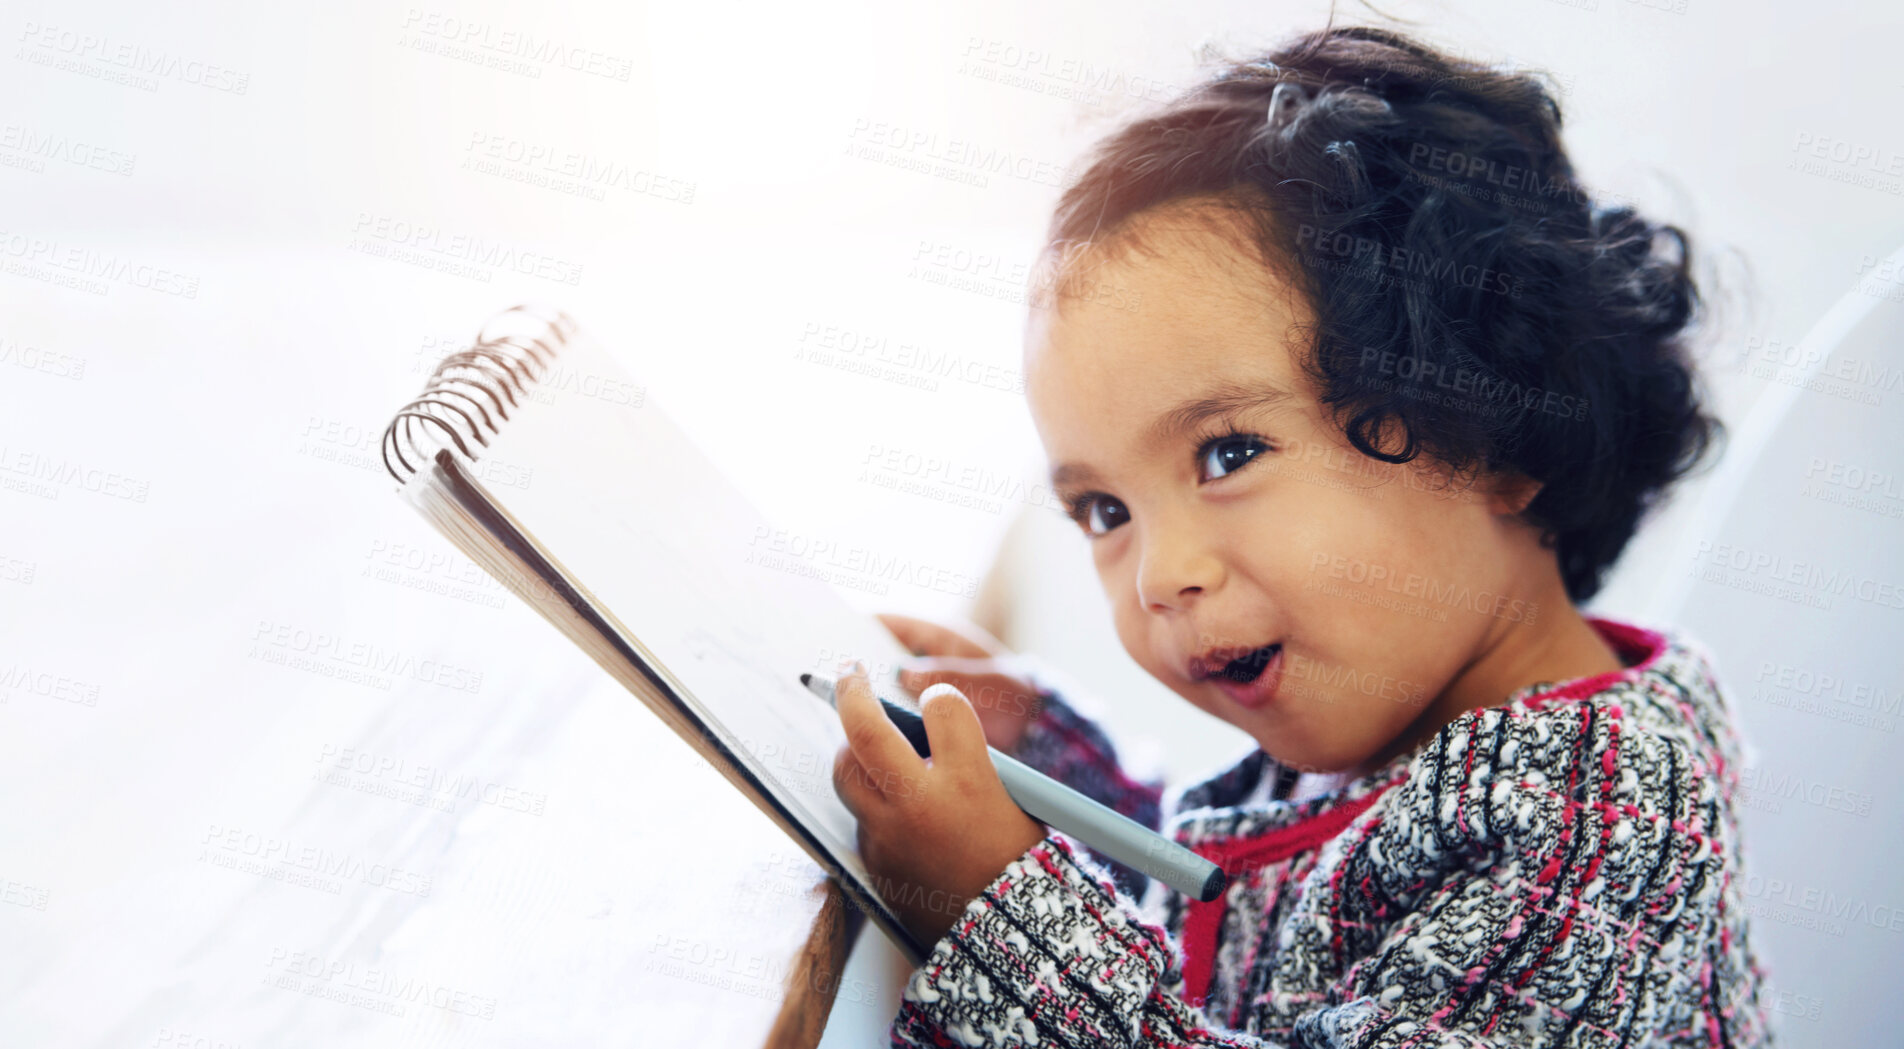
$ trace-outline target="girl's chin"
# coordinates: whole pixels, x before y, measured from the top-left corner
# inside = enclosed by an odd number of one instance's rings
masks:
[[[1301,737],[1290,732],[1291,726],[1285,722],[1272,728],[1261,723],[1265,719],[1258,718],[1256,724],[1236,726],[1249,732],[1253,740],[1279,765],[1306,773],[1326,776],[1359,775],[1364,771],[1365,760],[1352,754],[1345,755],[1340,747],[1330,745],[1329,741]]]

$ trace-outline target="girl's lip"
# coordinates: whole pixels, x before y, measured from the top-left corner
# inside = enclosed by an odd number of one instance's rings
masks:
[[[1273,700],[1278,688],[1284,663],[1285,649],[1279,648],[1254,681],[1247,683],[1238,682],[1220,675],[1209,678],[1209,682],[1224,692],[1232,701],[1245,708],[1254,709],[1268,705]]]

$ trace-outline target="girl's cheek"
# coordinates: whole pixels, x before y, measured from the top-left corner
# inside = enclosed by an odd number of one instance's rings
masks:
[[[1114,624],[1120,643],[1130,657],[1143,669],[1159,680],[1168,680],[1166,668],[1150,634],[1151,624],[1147,622],[1133,600],[1115,605],[1114,611]]]

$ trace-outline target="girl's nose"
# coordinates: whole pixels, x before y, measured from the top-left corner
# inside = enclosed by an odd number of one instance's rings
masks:
[[[1185,611],[1201,596],[1212,592],[1220,586],[1224,577],[1223,565],[1210,546],[1192,531],[1180,524],[1173,528],[1154,529],[1144,536],[1144,547],[1140,555],[1136,581],[1139,599],[1145,609],[1152,612]]]

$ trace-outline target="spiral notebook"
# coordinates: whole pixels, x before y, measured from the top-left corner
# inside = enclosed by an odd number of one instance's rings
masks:
[[[494,318],[467,347],[443,358],[421,394],[396,412],[383,437],[382,457],[402,496],[460,550],[564,633],[724,775],[832,875],[851,900],[918,966],[927,954],[881,899],[856,849],[855,820],[839,801],[831,782],[832,759],[845,740],[834,711],[798,684],[801,671],[832,674],[840,654],[895,662],[907,654],[878,620],[853,609],[828,583],[799,573],[799,562],[771,553],[773,529],[662,411],[649,390],[563,314],[516,307]]]

